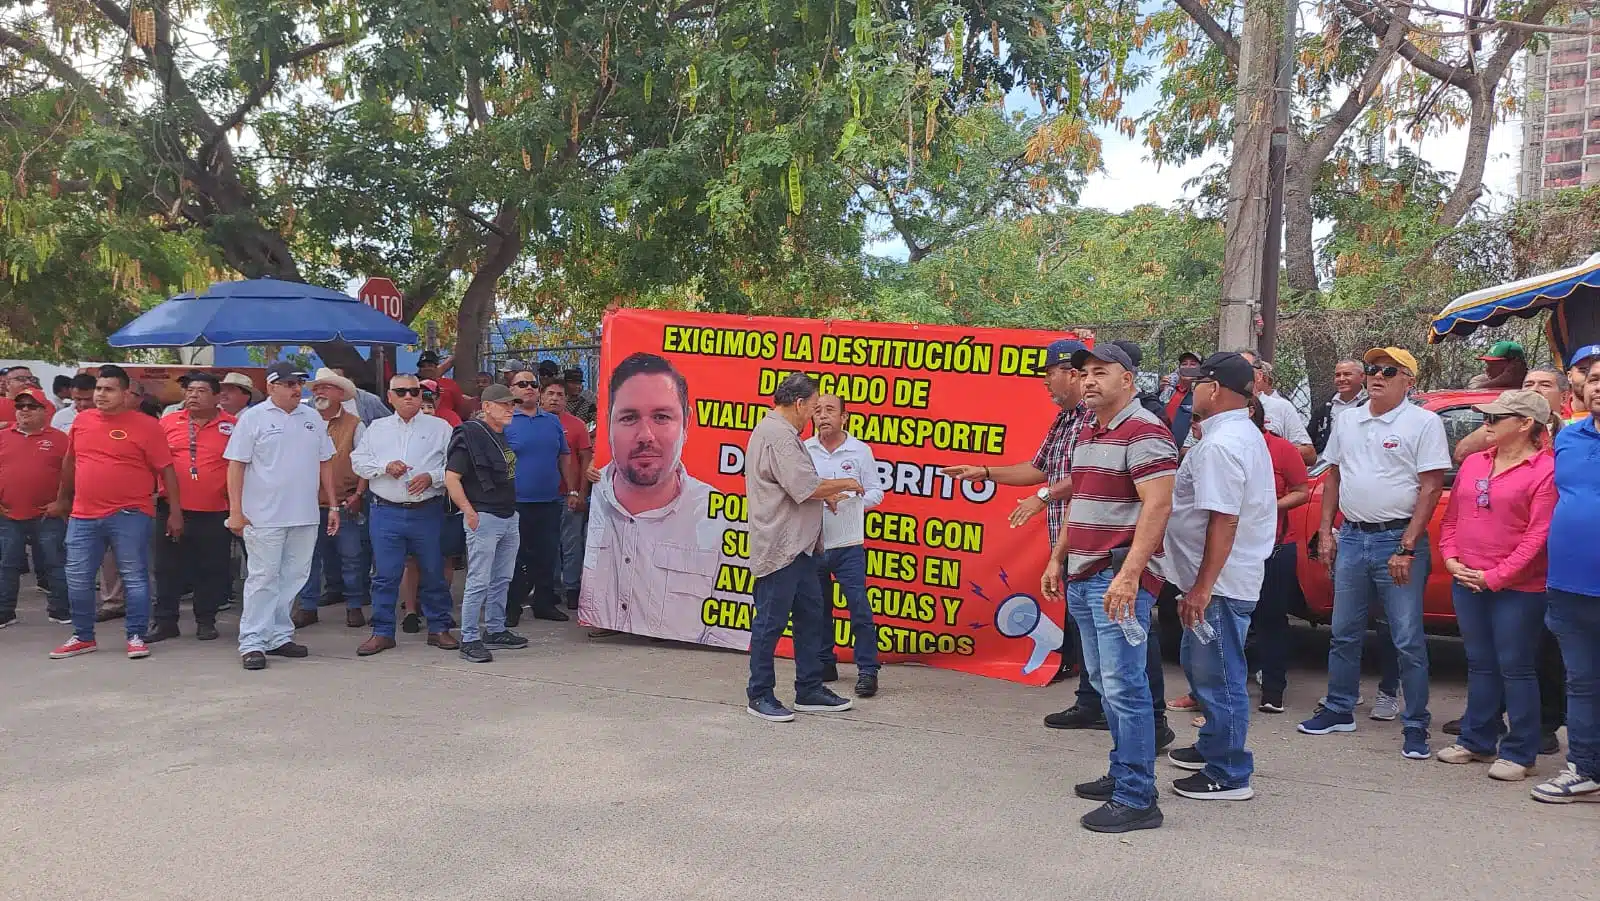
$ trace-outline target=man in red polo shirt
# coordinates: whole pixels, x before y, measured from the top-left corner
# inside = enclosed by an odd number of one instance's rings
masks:
[[[66,574],[74,635],[49,655],[56,660],[96,651],[94,574],[108,547],[113,551],[125,589],[127,654],[131,660],[150,655],[144,637],[150,613],[148,562],[157,475],[163,480],[170,505],[166,526],[167,535],[180,538],[184,525],[180,487],[165,436],[157,420],[125,405],[131,382],[126,371],[114,364],[100,367],[95,390],[95,409],[80,413],[70,432],[57,503],[72,506],[66,534],[67,561]]]
[[[46,425],[53,408],[40,388],[27,388],[14,398],[15,424],[0,431],[0,629],[14,622],[25,547],[33,545],[35,562],[47,586],[48,617],[57,622],[67,622],[69,617],[64,569],[66,524],[62,515],[64,508],[55,507],[63,461],[66,451],[67,435]]]
[[[181,409],[162,418],[160,425],[183,487],[180,507],[184,525],[181,536],[158,539],[156,551],[156,595],[152,627],[144,637],[149,643],[179,637],[179,597],[188,585],[194,588],[193,604],[197,640],[216,640],[215,616],[230,587],[231,534],[225,524],[229,509],[227,486],[228,462],[222,457],[234,428],[235,418],[220,408],[221,381],[215,374],[193,371],[179,380],[186,394]],[[171,514],[171,502],[163,491],[157,508],[162,519]]]
[[[587,479],[579,478],[578,484],[563,484],[565,508],[561,518],[561,551],[560,580],[568,609],[578,610],[588,518],[588,501],[591,485]],[[568,410],[566,384],[555,378],[545,383],[540,396],[541,407],[560,419],[569,447],[576,456],[580,473],[588,469],[593,459],[592,441],[587,424]]]

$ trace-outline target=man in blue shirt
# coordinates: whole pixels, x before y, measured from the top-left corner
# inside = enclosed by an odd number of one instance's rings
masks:
[[[542,409],[539,402],[540,386],[535,373],[524,370],[514,374],[510,388],[520,403],[509,425],[505,426],[504,437],[516,456],[515,480],[520,540],[517,565],[506,607],[507,627],[518,624],[522,607],[530,601],[535,619],[566,621],[569,617],[560,607],[555,577],[560,561],[560,525],[566,499],[562,494],[563,474],[567,484],[579,484],[576,460],[567,442],[560,418]]]
[[[1585,365],[1585,388],[1589,417],[1560,430],[1554,439],[1555,481],[1559,496],[1549,528],[1546,624],[1558,640],[1567,671],[1568,767],[1532,789],[1533,799],[1551,803],[1568,803],[1586,796],[1600,796],[1600,565],[1593,552],[1593,535],[1600,522],[1600,434],[1596,428],[1596,416],[1600,416],[1600,359],[1593,359],[1593,346],[1575,352],[1574,361],[1590,357]]]

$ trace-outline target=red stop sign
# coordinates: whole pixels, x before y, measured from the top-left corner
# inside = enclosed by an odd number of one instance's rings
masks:
[[[380,277],[371,277],[364,282],[358,292],[358,298],[365,304],[378,310],[397,322],[403,320],[403,295],[391,279]]]

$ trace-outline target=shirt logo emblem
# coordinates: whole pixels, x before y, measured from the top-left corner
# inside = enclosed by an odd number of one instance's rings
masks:
[[[1385,449],[1390,450],[1396,449],[1400,444],[1401,442],[1399,437],[1395,435],[1390,435],[1383,440],[1382,445]]]
[[[37,446],[39,450],[47,451],[53,449],[53,442],[48,439],[44,439],[39,441]]]
[[[113,429],[108,433],[110,438],[113,440],[125,440],[128,436],[125,431],[118,429]]]
[[[305,430],[309,431],[313,430],[313,424],[307,421],[304,425]]]
[[[233,433],[234,427],[232,423],[225,423],[227,422],[218,424],[218,430],[221,435],[230,435]]]

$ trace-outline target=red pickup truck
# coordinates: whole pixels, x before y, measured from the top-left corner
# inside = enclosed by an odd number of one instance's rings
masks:
[[[1333,588],[1330,573],[1315,556],[1316,537],[1321,517],[1324,463],[1320,461],[1311,470],[1311,501],[1289,513],[1299,538],[1298,576],[1304,603],[1300,615],[1313,622],[1330,622],[1333,606]],[[1444,492],[1427,531],[1431,561],[1424,597],[1424,624],[1430,631],[1455,632],[1455,620],[1451,595],[1451,578],[1445,569],[1438,549],[1442,517],[1450,496],[1455,470],[1453,465],[1446,476]],[[1453,454],[1456,443],[1482,425],[1484,416],[1472,407],[1496,399],[1499,391],[1452,390],[1418,394],[1411,401],[1438,414],[1443,421],[1448,441]]]

